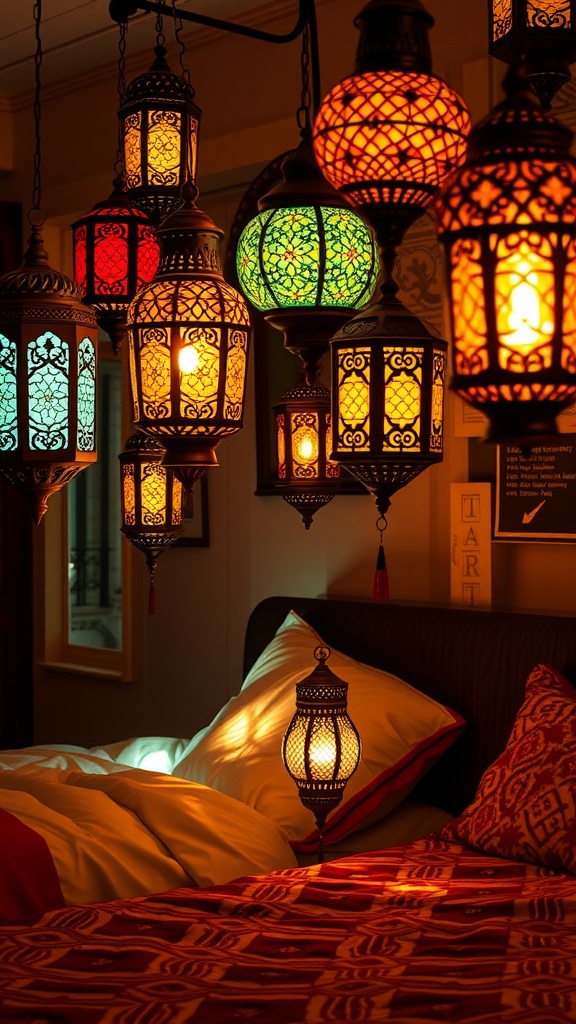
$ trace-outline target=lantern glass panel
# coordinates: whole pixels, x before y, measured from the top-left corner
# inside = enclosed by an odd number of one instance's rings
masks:
[[[140,143],[142,116],[140,112],[130,113],[125,119],[123,135],[124,143],[124,159],[127,188],[132,189],[141,186],[143,182],[141,162],[141,148]]]
[[[141,467],[141,521],[144,526],[167,526],[166,486],[166,470],[157,463],[145,463]]]
[[[443,451],[444,394],[445,388],[446,364],[446,352],[439,350],[434,350],[433,357],[432,409],[431,416],[431,424],[430,447],[431,452],[439,453]]]
[[[17,344],[0,333],[0,451],[11,451],[17,449],[18,445],[17,385]]]
[[[527,0],[526,7],[526,26],[531,29],[554,29],[565,30],[572,28],[571,13],[571,6],[572,0]]]
[[[493,0],[492,6],[493,16],[493,40],[496,41],[503,37],[511,30],[513,23],[513,11],[512,0]]]
[[[538,372],[551,366],[553,353],[552,342],[555,329],[555,278],[552,247],[548,238],[539,234],[522,231],[501,239],[496,245],[496,260],[494,283],[497,331],[500,339],[498,358],[500,368],[513,372]]]
[[[310,479],[318,477],[318,468],[319,451],[318,440],[319,422],[317,413],[299,411],[291,414],[292,461],[293,465],[292,471],[294,478],[305,479]]]
[[[371,368],[370,364],[371,350],[367,347],[337,350],[338,363],[337,374],[338,439],[337,450],[361,452],[370,450],[370,384]]]
[[[384,437],[383,450],[412,451],[421,451],[421,442],[422,363],[424,356],[423,348],[409,348],[403,349],[384,347],[384,414],[383,433]]]
[[[81,340],[78,350],[78,399],[77,446],[80,451],[94,451],[96,446],[96,424],[95,420],[96,404],[96,352],[94,344],[88,336]]]
[[[179,180],[181,161],[180,142],[181,116],[178,112],[155,110],[148,113],[147,155],[148,167],[148,181],[157,185],[172,185],[177,184]]]
[[[225,404],[227,415],[231,418],[241,419],[246,371],[248,336],[246,331],[236,330],[230,330],[229,335],[226,385]]]
[[[182,347],[179,354],[180,384],[180,414],[183,419],[210,419],[216,415],[220,370],[220,356],[221,334],[220,328],[193,327],[182,332]]]
[[[70,358],[69,345],[51,332],[47,332],[37,339],[30,342],[27,347],[29,442],[29,446],[32,451],[57,451],[68,447],[69,368]]]
[[[277,470],[279,479],[285,479],[287,475],[286,456],[286,448],[284,431],[285,429],[285,417],[283,413],[279,413],[276,418],[277,450]]]
[[[136,508],[135,487],[134,475],[135,469],[134,463],[126,463],[123,468],[122,477],[123,501],[123,522],[125,526],[135,526],[135,512]]]

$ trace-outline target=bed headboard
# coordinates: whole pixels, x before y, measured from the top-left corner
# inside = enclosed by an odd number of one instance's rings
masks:
[[[576,618],[548,615],[432,607],[322,598],[269,597],[256,606],[248,622],[245,644],[245,673],[251,666],[291,609],[307,621],[328,645],[363,662],[394,673],[418,689],[458,711],[467,721],[467,728],[414,791],[412,796],[458,814],[473,798],[480,775],[504,748],[516,713],[522,702],[527,675],[538,662],[546,662],[559,670],[576,686]]]

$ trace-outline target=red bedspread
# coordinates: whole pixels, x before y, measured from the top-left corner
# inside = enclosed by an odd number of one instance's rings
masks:
[[[0,922],[15,921],[38,918],[48,910],[64,906],[64,900],[56,868],[45,839],[12,814],[0,807]]]
[[[245,878],[213,889],[187,891],[54,911],[32,927],[8,926],[0,929],[0,1020],[14,1022],[50,1021],[59,1024],[229,1024],[243,1020],[255,1024],[315,1024],[392,1021],[396,1024],[513,1024],[573,1024],[576,1019],[576,878],[479,854],[440,840],[426,839],[405,847],[266,876]]]

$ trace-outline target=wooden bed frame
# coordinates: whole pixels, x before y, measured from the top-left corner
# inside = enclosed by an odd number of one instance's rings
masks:
[[[458,711],[469,724],[464,732],[415,789],[412,796],[458,815],[473,798],[480,776],[505,747],[517,711],[523,700],[527,676],[537,663],[546,662],[560,671],[576,687],[576,619],[564,616],[473,610],[348,600],[278,596],[265,599],[254,609],[247,624],[244,668],[246,673],[292,608],[315,629],[326,644],[358,660],[396,674],[416,688]]]

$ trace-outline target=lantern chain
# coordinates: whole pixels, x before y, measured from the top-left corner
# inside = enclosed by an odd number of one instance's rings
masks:
[[[181,77],[184,83],[191,89],[190,75],[189,71],[184,62],[185,46],[181,34],[183,30],[183,23],[181,15],[176,6],[176,0],[172,0],[172,5],[174,24],[174,30],[176,41],[179,47],[179,60],[181,72]]]
[[[310,80],[310,35],[308,23],[303,28],[302,36],[301,59],[301,94],[300,105],[297,111],[297,123],[302,134],[308,134],[311,129],[311,124],[310,109],[311,103]]]
[[[163,31],[163,16],[162,9],[158,9],[157,13],[155,26],[156,38],[156,43],[157,47],[164,47],[165,43],[165,37]],[[162,2],[162,8],[164,5]]]
[[[126,62],[126,45],[127,23],[119,23],[119,47],[118,70],[118,87],[119,109],[121,109],[124,101],[126,88],[126,76],[125,72]],[[117,157],[116,158],[115,171],[118,176],[122,175],[124,170],[122,135],[122,128],[120,118],[118,119]]]
[[[42,0],[35,0],[33,12],[35,27],[35,35],[36,45],[34,61],[35,65],[35,91],[33,108],[35,131],[35,149],[33,167],[33,180],[32,207],[28,214],[28,222],[31,226],[36,222],[37,226],[41,226],[45,218],[41,210],[41,134],[40,130],[41,114],[40,88],[42,60],[42,52],[40,28],[42,17]],[[37,218],[32,217],[34,213],[38,214]]]

